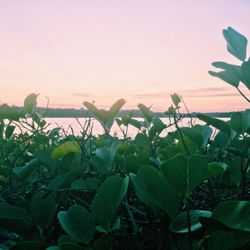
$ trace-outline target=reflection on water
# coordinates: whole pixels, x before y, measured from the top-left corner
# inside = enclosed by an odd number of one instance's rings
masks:
[[[59,126],[59,127],[63,128],[65,132],[71,134],[73,130],[74,135],[80,135],[83,130],[82,127],[84,127],[86,123],[86,118],[79,118],[78,121],[74,118],[46,118],[46,121],[51,125],[47,128],[50,129],[55,128]],[[99,135],[104,133],[103,129],[96,119],[92,119],[93,133],[95,135]],[[111,129],[111,135],[116,135],[119,137],[123,137],[123,135],[117,124],[114,121],[114,124]],[[130,125],[129,126],[127,135],[130,137],[133,137],[138,133],[138,129]],[[179,124],[179,126],[184,127],[189,126],[190,120],[190,118],[183,118]],[[176,127],[172,126],[164,130],[161,134],[161,136],[163,136],[172,131],[176,129],[174,128]],[[168,118],[161,118],[161,119],[164,123],[165,124],[169,126],[170,122]],[[197,124],[203,124],[205,123],[197,119],[194,119],[196,125]],[[143,119],[142,118],[138,118],[138,120],[142,121]],[[173,123],[173,121],[171,118],[171,122]]]

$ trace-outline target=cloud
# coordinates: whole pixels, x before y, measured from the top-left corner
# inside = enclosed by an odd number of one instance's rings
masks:
[[[158,92],[154,93],[146,93],[138,94],[134,94],[133,97],[142,98],[161,98],[170,97],[170,93],[168,92]]]
[[[205,87],[205,88],[187,89],[181,92],[181,95],[184,97],[190,97],[194,98],[199,97],[217,97],[234,96],[238,96],[238,92],[237,94],[232,88],[222,87]]]
[[[72,93],[73,96],[84,98],[89,97],[93,96],[92,95],[88,93],[83,93],[79,92],[77,93]]]
[[[168,92],[165,91],[161,92],[150,93],[134,94],[133,97],[149,99],[165,98],[169,98],[171,94],[176,93],[185,98],[191,98],[212,97],[239,96],[239,94],[232,89],[231,88],[221,87],[204,87],[206,88],[201,88],[187,89],[179,90]]]

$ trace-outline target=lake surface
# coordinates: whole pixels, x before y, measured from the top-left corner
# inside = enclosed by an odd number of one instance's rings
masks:
[[[52,129],[57,127],[61,127],[66,134],[72,134],[72,132],[76,135],[80,135],[83,130],[82,126],[83,127],[86,126],[86,121],[89,119],[83,118],[79,118],[78,121],[74,118],[46,118],[46,121],[50,124],[48,128],[48,129]],[[94,135],[99,135],[104,133],[103,129],[97,120],[93,119],[91,119],[92,127],[93,125],[93,130],[92,130]],[[111,135],[116,135],[119,137],[123,137],[123,135],[115,121],[111,129]],[[128,136],[133,137],[138,133],[138,129],[130,125],[129,124],[128,131]],[[183,118],[179,124],[180,128],[181,127],[189,126],[190,118]],[[163,132],[159,135],[164,136],[169,132],[175,130],[175,126],[172,126],[162,131]],[[194,123],[203,125],[205,123],[197,119],[193,119]],[[161,118],[164,124],[169,125],[169,119],[167,118]],[[136,119],[140,121],[144,120],[142,118],[141,118]],[[228,120],[228,118],[220,118],[223,120]],[[173,119],[171,119],[171,122],[173,122]]]

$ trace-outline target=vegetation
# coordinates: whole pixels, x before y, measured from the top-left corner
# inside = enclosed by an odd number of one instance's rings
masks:
[[[135,120],[132,111],[121,118],[116,117],[125,102],[122,98],[114,103],[108,111],[99,109],[92,103],[84,102],[84,106],[100,122],[104,131],[103,135],[97,136],[92,135],[91,119],[82,125],[81,136],[67,135],[58,128],[48,131],[46,120],[36,112],[37,94],[31,94],[25,98],[23,110],[7,106],[2,107],[0,113],[0,249],[27,250],[31,249],[68,250],[89,249],[93,250],[110,249],[206,249],[211,250],[250,249],[250,194],[249,190],[250,164],[250,110],[234,113],[228,123],[201,113],[196,116],[207,125],[195,125],[191,115],[189,127],[181,127],[182,116],[179,111],[182,100],[176,93],[171,96],[173,104],[165,113],[169,118],[169,123],[165,124],[148,108],[142,104],[138,105],[144,121]],[[220,72],[210,72],[210,74],[220,78],[234,87],[249,102],[248,98],[239,88],[240,82],[250,88],[250,60],[246,61],[247,39],[232,28],[223,31],[228,51],[242,62],[240,66],[216,61],[213,66],[224,70]],[[123,138],[112,137],[109,133],[110,129],[116,121],[123,133]],[[137,127],[138,133],[134,138],[127,137],[129,126]],[[176,130],[168,133],[164,138],[159,135],[170,126],[175,126]]]

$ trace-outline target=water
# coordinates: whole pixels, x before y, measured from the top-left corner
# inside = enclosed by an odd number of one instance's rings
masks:
[[[63,130],[65,134],[72,134],[72,130],[75,135],[80,135],[83,130],[81,126],[87,125],[86,124],[87,119],[85,118],[79,118],[78,121],[74,118],[46,118],[46,121],[50,124],[48,128],[48,129],[52,129],[57,127],[61,127]],[[94,135],[99,135],[104,133],[102,126],[101,126],[97,120],[93,119],[92,118],[91,122],[93,126],[93,130],[92,130]],[[116,135],[119,137],[123,137],[123,134],[119,128],[115,121],[111,129],[111,135]],[[132,137],[133,137],[138,133],[138,129],[130,125],[129,124],[127,136]],[[183,118],[178,126],[182,127],[189,126],[190,118]],[[164,136],[169,132],[175,130],[174,124],[173,126],[169,127],[168,128],[163,130],[163,132],[159,135]],[[164,124],[169,125],[170,123],[169,119],[167,118],[161,118]],[[203,125],[205,123],[197,119],[194,119],[195,124],[199,124]],[[139,121],[144,119],[138,118]],[[171,119],[171,123],[173,123],[173,119]]]

